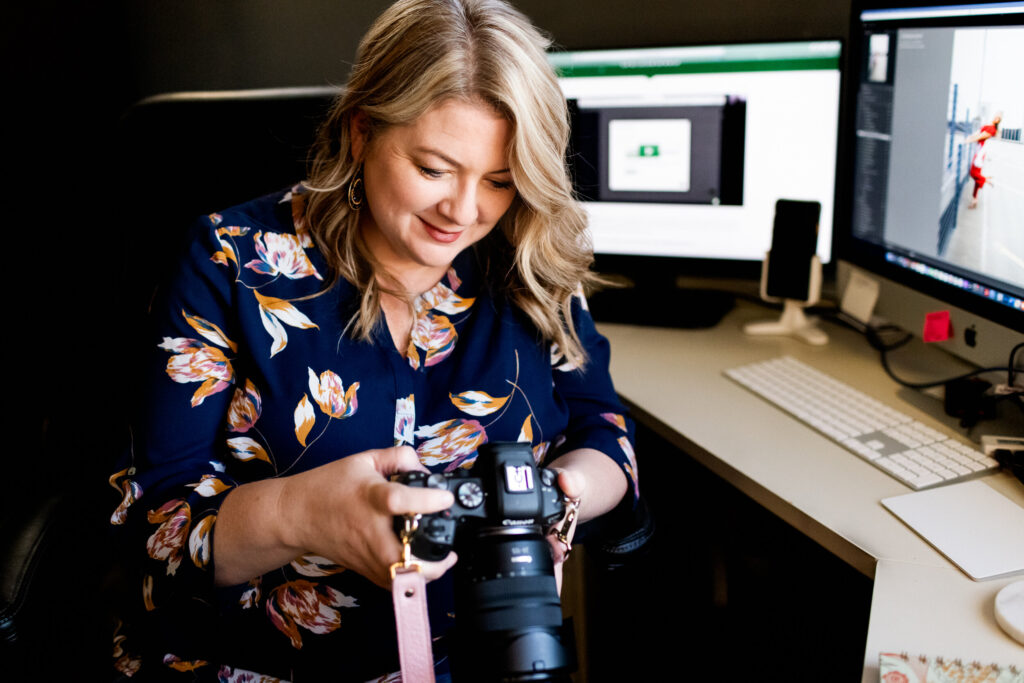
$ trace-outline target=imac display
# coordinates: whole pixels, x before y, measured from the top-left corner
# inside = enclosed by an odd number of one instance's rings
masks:
[[[1012,346],[1024,339],[1024,228],[1024,87],[1019,70],[1024,61],[1024,2],[913,6],[869,0],[854,3],[851,35],[849,92],[850,124],[844,147],[851,192],[848,209],[839,222],[840,256],[839,285],[841,289],[854,269],[859,268],[882,284],[875,313],[913,333],[921,334],[927,313],[950,311],[953,336],[941,342],[949,351],[985,367],[1006,366]]]

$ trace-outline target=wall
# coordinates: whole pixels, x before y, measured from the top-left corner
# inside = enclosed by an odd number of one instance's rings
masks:
[[[323,0],[299,0],[287,3],[264,0],[222,0],[216,3],[191,0],[176,2],[124,3],[125,37],[135,63],[134,86],[139,94],[179,90],[343,83],[358,40],[375,16],[389,3],[385,0],[342,3]],[[618,0],[588,0],[584,3],[553,0],[519,0],[516,5],[556,39],[557,44],[570,48],[820,37],[845,37],[849,2],[822,3],[805,0],[722,0],[718,2],[683,2],[663,0],[640,0],[626,4]]]
[[[5,165],[15,177],[8,187],[6,246],[8,265],[17,264],[19,279],[7,302],[18,333],[5,335],[8,363],[2,377],[17,400],[12,422],[31,442],[38,442],[47,419],[74,420],[81,432],[90,432],[90,411],[124,399],[118,390],[118,322],[109,308],[115,248],[109,208],[118,202],[119,170],[107,166],[115,122],[130,104],[147,95],[178,90],[207,90],[343,83],[359,37],[387,2],[383,0],[148,0],[40,0],[7,6],[0,36],[4,74]],[[566,48],[596,47],[845,36],[849,0],[829,4],[810,0],[721,0],[713,2],[590,0],[520,0],[517,5]],[[21,463],[47,457],[36,452],[1,455],[3,464]],[[12,481],[30,473],[9,472]]]

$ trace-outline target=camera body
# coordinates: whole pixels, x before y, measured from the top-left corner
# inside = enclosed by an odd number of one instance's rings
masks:
[[[564,516],[565,502],[554,471],[537,467],[529,443],[495,443],[482,445],[472,469],[440,474],[412,472],[399,475],[396,480],[411,486],[452,490],[456,501],[449,509],[422,516],[409,542],[414,555],[425,560],[441,560],[454,548],[460,557],[454,571],[456,625],[451,635],[451,669],[454,681],[494,682],[549,681],[568,683],[576,665],[572,625],[563,621],[550,548],[545,530]],[[395,517],[396,532],[401,536],[405,518]]]
[[[462,527],[505,529],[547,527],[561,519],[565,509],[563,497],[554,471],[536,466],[529,443],[498,443],[482,445],[472,471],[461,469],[448,473],[407,472],[397,476],[396,481],[414,487],[425,487],[448,490],[454,494],[455,501],[449,509],[422,516],[411,539],[411,548],[414,555],[429,562],[441,560],[453,549],[459,537],[467,532],[457,531]],[[400,534],[404,520],[400,517],[395,520],[396,532]]]

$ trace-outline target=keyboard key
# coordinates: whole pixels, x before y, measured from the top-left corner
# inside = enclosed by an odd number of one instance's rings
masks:
[[[868,462],[874,464],[915,490],[986,474],[998,469],[998,463],[974,446],[948,436],[931,426],[915,419],[792,357],[781,357],[725,370],[725,375]]]

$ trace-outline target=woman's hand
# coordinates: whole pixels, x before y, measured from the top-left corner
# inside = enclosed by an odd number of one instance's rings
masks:
[[[408,447],[394,447],[361,452],[305,472],[278,479],[264,480],[239,487],[225,499],[216,527],[214,548],[217,583],[224,585],[238,583],[282,565],[305,553],[320,555],[386,588],[390,586],[390,566],[402,559],[402,547],[394,531],[393,520],[396,515],[435,512],[451,506],[453,500],[451,492],[427,488],[415,488],[388,481],[389,476],[400,472],[423,469],[414,450]],[[420,562],[426,580],[438,578],[456,562],[455,554],[439,562]]]
[[[579,508],[575,512],[575,519],[569,528],[565,529],[568,545],[558,538],[557,532],[561,531],[570,511],[567,503],[566,516],[556,524],[547,537],[552,548],[552,555],[556,566],[557,578],[560,579],[561,565],[568,556],[573,534],[579,521]],[[566,498],[581,503],[586,489],[586,478],[580,471],[555,467],[551,469],[557,473],[559,486]]]
[[[556,582],[556,589],[560,596],[563,576],[563,565],[569,554],[572,538],[579,520],[578,509],[573,513],[576,517],[568,528],[563,528],[571,511],[567,507],[566,516],[555,525],[546,537],[549,543],[554,564],[554,575]],[[550,468],[557,472],[559,486],[566,497],[575,501],[581,501],[586,487],[585,477],[580,473],[575,471],[557,468]],[[565,541],[560,535],[565,531]]]
[[[402,558],[402,547],[394,531],[393,520],[396,515],[435,512],[451,506],[454,498],[450,492],[427,488],[415,488],[387,481],[392,474],[414,470],[424,470],[413,448],[405,446],[362,452],[289,478],[280,498],[282,520],[287,520],[296,545],[328,558],[384,587],[390,586],[390,566]],[[428,581],[441,576],[455,562],[454,554],[437,563],[422,562],[421,567]]]
[[[576,523],[595,518],[613,509],[626,493],[627,487],[626,475],[615,462],[600,452],[592,449],[579,449],[565,454],[553,461],[548,468],[557,473],[559,485],[566,496],[580,501]],[[556,584],[560,593],[562,574],[562,565],[568,554],[568,548],[552,533],[548,537],[555,565]]]

